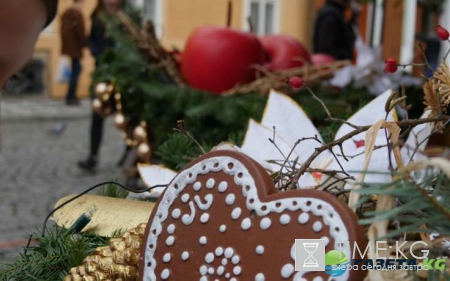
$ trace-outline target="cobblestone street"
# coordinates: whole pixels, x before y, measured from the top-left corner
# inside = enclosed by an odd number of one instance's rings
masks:
[[[116,165],[124,148],[123,142],[118,131],[114,128],[111,117],[105,123],[105,132],[100,157],[100,162],[96,173],[89,173],[81,171],[76,165],[77,161],[87,156],[89,144],[90,112],[89,102],[85,101],[78,107],[67,107],[60,101],[39,100],[31,102],[9,101],[2,102],[1,146],[0,159],[0,263],[10,261],[12,257],[20,251],[27,234],[41,227],[45,217],[52,209],[57,200],[66,195],[77,193],[93,185],[119,176],[120,170]]]

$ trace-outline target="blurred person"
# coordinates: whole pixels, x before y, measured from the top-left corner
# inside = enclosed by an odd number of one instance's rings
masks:
[[[34,50],[34,46],[40,33],[54,18],[57,10],[57,0],[0,0],[0,89],[4,86],[6,80],[22,67],[30,60]]]
[[[327,54],[333,57],[337,60],[354,60],[354,47],[356,39],[356,35],[353,28],[359,14],[358,8],[354,7],[353,6],[351,19],[348,22],[345,18],[345,11],[350,8],[352,1],[350,0],[327,0],[325,5],[319,12],[315,24],[313,45],[314,53],[322,53]]]
[[[81,10],[85,0],[75,0],[72,6],[67,9],[62,16],[61,21],[62,54],[71,58],[72,67],[68,90],[66,98],[66,105],[77,105],[79,102],[76,96],[78,82],[82,69],[81,62],[83,49],[86,45],[86,39],[84,20]]]
[[[92,21],[92,25],[88,43],[89,48],[96,61],[96,66],[98,66],[100,57],[106,49],[114,47],[115,43],[113,39],[106,34],[106,29],[102,21],[102,17],[108,17],[113,15],[122,9],[123,4],[122,0],[101,0],[91,17]],[[92,121],[90,133],[90,152],[88,158],[78,162],[78,166],[82,169],[87,170],[93,170],[97,165],[100,145],[102,140],[103,132],[104,117],[94,112],[92,114]],[[123,162],[124,156],[123,158],[119,163],[120,164]]]

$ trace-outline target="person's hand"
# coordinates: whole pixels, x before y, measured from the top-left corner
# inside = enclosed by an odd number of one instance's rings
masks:
[[[44,27],[47,17],[47,9],[44,0],[0,0],[0,88],[9,77],[26,64],[31,58],[38,35]]]

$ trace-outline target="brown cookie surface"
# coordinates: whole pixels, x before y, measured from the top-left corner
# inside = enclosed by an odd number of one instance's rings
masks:
[[[241,153],[228,151],[218,151],[207,154],[192,162],[177,175],[160,198],[150,218],[141,252],[140,280],[259,280],[299,280],[318,281],[331,280],[329,275],[324,272],[294,272],[295,258],[294,244],[296,239],[324,239],[326,243],[325,252],[335,249],[335,242],[352,241],[339,249],[351,259],[353,248],[353,241],[363,244],[365,240],[364,230],[357,224],[357,217],[348,207],[333,196],[324,192],[315,190],[295,190],[281,193],[277,193],[269,176],[259,164]],[[360,271],[347,271],[341,276],[332,279],[362,281],[365,273]]]

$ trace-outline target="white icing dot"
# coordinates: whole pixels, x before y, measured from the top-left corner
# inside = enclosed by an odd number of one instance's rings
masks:
[[[230,278],[230,273],[226,273],[225,276],[227,279]]]
[[[203,245],[207,244],[207,238],[205,236],[201,236],[199,240],[199,243]]]
[[[234,265],[235,263],[235,265],[239,263],[240,261],[240,257],[238,255],[234,255],[231,260]]]
[[[218,189],[218,190],[221,194],[222,193],[226,191],[228,186],[227,182],[223,181],[219,184]]]
[[[224,266],[219,266],[217,269],[216,273],[218,273],[216,274],[220,276],[224,273],[225,269]]]
[[[172,218],[174,219],[178,219],[180,217],[181,213],[180,209],[177,208],[173,210],[172,213]]]
[[[329,246],[328,245],[330,241],[328,237],[325,236],[320,239],[325,240],[325,246]]]
[[[171,258],[171,254],[170,253],[166,253],[163,257],[163,262],[167,263],[170,262]]]
[[[258,273],[257,275],[256,273],[255,280],[256,281],[265,281],[265,277],[263,273]]]
[[[235,195],[232,193],[231,193],[227,195],[225,201],[227,205],[231,205],[234,204],[235,200]]]
[[[167,233],[169,234],[173,234],[175,230],[175,226],[174,224],[170,224],[167,228]]]
[[[224,253],[225,257],[226,258],[228,259],[232,257],[234,253],[234,251],[231,247],[227,247],[229,248],[226,248]]]
[[[241,228],[244,230],[248,230],[251,226],[251,222],[250,218],[245,218],[241,223]]]
[[[211,178],[207,180],[206,186],[208,189],[212,189],[214,187],[215,181],[215,180]]]
[[[166,245],[168,246],[172,246],[174,244],[175,238],[173,236],[169,236],[166,240]]]
[[[280,223],[283,225],[286,225],[290,223],[291,219],[291,218],[288,214],[285,214],[281,215],[280,219]]]
[[[323,281],[323,278],[319,276],[318,276],[314,278],[313,281]]]
[[[196,182],[193,186],[193,188],[195,191],[199,191],[201,188],[202,184],[200,182]]]
[[[286,266],[285,264],[281,270],[281,275],[282,277],[287,279],[288,278],[293,274],[294,270],[294,266],[291,264],[286,264]]]
[[[184,261],[188,260],[190,255],[189,256],[189,252],[185,251],[184,251],[181,256],[181,259]]]
[[[185,203],[189,201],[189,194],[186,194],[186,193],[182,195],[181,200],[184,204]]]
[[[208,277],[204,276],[203,276],[198,280],[203,281],[208,281]],[[206,274],[206,273],[205,272],[205,274]]]
[[[205,262],[210,263],[212,263],[214,260],[214,254],[210,252],[211,253],[207,253],[205,257]]]
[[[211,268],[208,268],[208,273],[209,275],[213,275],[215,271],[213,267],[209,267]]]
[[[164,280],[168,279],[170,276],[170,270],[168,269],[164,269],[161,274],[161,278]]]
[[[201,275],[206,275],[207,271],[207,266],[205,265],[203,265],[201,266],[199,271]]]
[[[264,246],[260,245],[258,245],[255,250],[255,251],[258,255],[262,255],[264,252]]]
[[[305,213],[301,213],[303,214],[300,214],[298,218],[298,222],[301,224],[306,224],[309,220],[309,214]]]
[[[227,228],[226,225],[222,225],[219,227],[219,231],[223,233],[225,232]]]
[[[295,260],[295,243],[294,243],[291,248],[290,255],[293,260]]]
[[[202,223],[207,223],[209,219],[209,217],[210,217],[208,213],[205,213],[201,215],[200,220]]]
[[[221,256],[223,254],[224,250],[222,247],[217,247],[215,250],[215,255],[217,256]]]
[[[223,258],[221,262],[223,266],[227,265],[228,262],[226,258]]]
[[[234,208],[231,214],[231,216],[233,220],[237,220],[240,217],[242,210],[240,207],[235,207],[237,208]]]
[[[241,267],[239,266],[235,266],[233,269],[233,273],[236,275],[240,275],[242,271]]]
[[[322,223],[320,221],[316,221],[313,225],[313,230],[316,232],[320,232],[322,229]]]
[[[230,279],[230,281],[237,281],[237,279],[233,277],[233,278]]]
[[[260,225],[261,229],[265,230],[269,228],[271,225],[271,220],[268,218],[264,218],[260,221]]]

